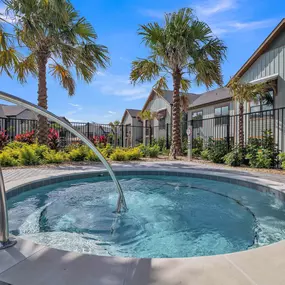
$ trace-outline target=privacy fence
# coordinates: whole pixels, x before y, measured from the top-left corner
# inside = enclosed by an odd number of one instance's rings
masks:
[[[285,139],[284,135],[285,123],[285,107],[280,109],[268,110],[243,114],[242,116],[238,115],[231,115],[192,120],[181,123],[182,140],[187,140],[186,130],[188,126],[192,126],[192,141],[199,137],[203,140],[205,147],[210,140],[216,142],[223,140],[227,143],[229,148],[232,146],[240,143],[240,134],[242,134],[245,146],[253,139],[262,139],[263,134],[266,130],[272,132],[277,148],[281,151],[285,151]],[[133,147],[142,144],[152,144],[157,143],[164,144],[165,148],[170,148],[171,142],[171,124],[159,124],[155,127],[152,123],[148,127],[125,125],[113,126],[106,124],[86,123],[70,122],[71,125],[86,136],[98,140],[103,140],[115,146],[128,147]],[[13,141],[17,135],[32,131],[36,131],[38,127],[38,121],[34,120],[29,120],[9,118],[0,118],[0,129],[6,130],[9,140]],[[63,147],[67,145],[79,142],[77,138],[56,123],[50,122],[49,127],[57,130]]]

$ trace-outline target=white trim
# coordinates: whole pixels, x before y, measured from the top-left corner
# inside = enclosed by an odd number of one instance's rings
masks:
[[[277,79],[279,75],[277,72],[276,74],[274,74],[264,77],[254,80],[249,82],[249,84],[256,84],[265,82]]]

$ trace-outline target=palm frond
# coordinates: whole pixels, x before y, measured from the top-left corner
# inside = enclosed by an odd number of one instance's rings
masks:
[[[108,51],[107,47],[93,43],[83,44],[77,47],[77,54],[74,63],[75,68],[77,76],[87,82],[91,82],[93,75],[97,73],[98,69],[105,69],[109,63],[110,59],[108,56]]]
[[[0,51],[0,75],[3,71],[10,77],[12,77],[12,73],[10,72],[14,71],[15,66],[18,64],[19,60],[17,51],[13,48],[7,48],[9,49],[1,50]]]
[[[181,90],[184,92],[188,92],[189,88],[190,90],[191,85],[191,81],[188,79],[184,77],[182,77],[181,82]]]
[[[154,85],[153,88],[156,93],[160,96],[164,95],[163,94],[163,90],[167,90],[168,89],[167,80],[166,76],[161,76],[158,80]]]
[[[140,25],[140,27],[138,31],[138,35],[142,36],[142,40],[146,45],[147,46],[154,46],[159,43],[163,40],[163,34],[164,30],[160,26],[158,23],[154,22],[155,23],[149,23],[146,25]]]
[[[156,112],[152,112],[149,110],[143,110],[145,111],[141,111],[138,113],[138,117],[142,120],[151,120],[155,119],[157,115]]]
[[[52,76],[53,76],[59,80],[61,85],[67,90],[68,90],[69,96],[73,96],[75,92],[75,82],[71,75],[70,71],[63,66],[59,64],[55,63],[57,64],[50,64],[49,67],[51,70],[50,72]]]
[[[158,77],[161,70],[161,68],[156,62],[149,59],[139,59],[132,62],[132,70],[130,75],[130,79],[131,83],[135,85],[138,82],[143,83],[149,81],[151,81]]]
[[[191,69],[192,67],[196,75],[195,80],[198,86],[199,86],[203,84],[206,86],[207,90],[215,84],[217,84],[222,87],[223,85],[223,77],[222,75],[220,62],[213,60],[206,60],[200,59],[202,60],[199,60],[189,67]]]
[[[268,100],[268,104],[273,104],[273,97],[269,98],[268,91],[271,87],[271,84],[266,82],[262,83],[254,84],[246,83],[242,82],[239,78],[235,78],[231,80],[230,79],[229,87],[233,97],[235,100],[242,103],[245,102],[258,101],[261,97],[264,101]]]
[[[17,63],[15,67],[15,72],[17,75],[17,79],[18,79],[20,83],[26,83],[26,79],[29,74],[35,76],[39,73],[37,71],[37,67],[36,60],[34,54],[32,54],[30,55]]]

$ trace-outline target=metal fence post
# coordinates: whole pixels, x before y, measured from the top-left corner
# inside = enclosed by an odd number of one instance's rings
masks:
[[[124,147],[124,125],[121,125],[121,138],[122,142],[121,140],[121,146]]]
[[[230,151],[230,115],[228,115],[227,118],[227,143],[228,151]]]
[[[88,121],[87,126],[87,136],[90,140],[90,124]]]
[[[169,125],[167,122],[166,129],[166,148],[169,149]]]

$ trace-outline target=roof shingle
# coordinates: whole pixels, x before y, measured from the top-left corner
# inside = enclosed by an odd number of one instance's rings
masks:
[[[190,108],[191,108],[204,105],[206,104],[210,104],[216,102],[228,99],[230,99],[232,96],[229,88],[223,87],[224,88],[220,88],[206,92],[200,95],[190,106]]]

